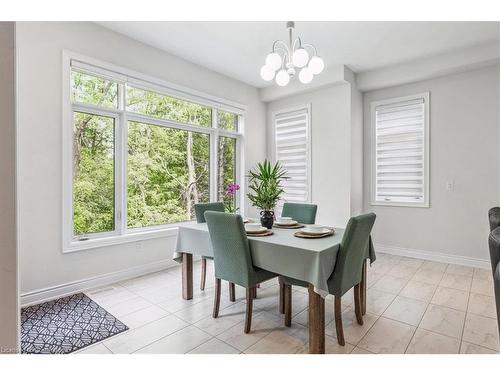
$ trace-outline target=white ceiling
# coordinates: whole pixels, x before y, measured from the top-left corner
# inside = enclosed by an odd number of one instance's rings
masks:
[[[500,22],[296,22],[296,35],[300,35],[304,42],[314,44],[327,65],[344,64],[357,73],[475,45],[500,40]],[[213,70],[257,87],[264,87],[270,85],[260,78],[259,71],[274,40],[288,38],[284,22],[98,22],[105,27]]]

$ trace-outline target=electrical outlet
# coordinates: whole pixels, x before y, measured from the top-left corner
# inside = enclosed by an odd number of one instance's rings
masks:
[[[450,191],[454,191],[454,181],[452,180],[446,182],[446,190],[452,192]]]

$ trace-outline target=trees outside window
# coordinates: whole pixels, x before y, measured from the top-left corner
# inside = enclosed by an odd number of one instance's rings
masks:
[[[193,219],[195,203],[209,202],[209,136],[204,134],[134,122],[129,122],[128,129],[128,149],[127,224],[128,228],[134,228],[173,223]]]
[[[76,236],[86,233],[108,232],[114,230],[114,204],[115,190],[114,167],[114,118],[74,112],[74,121],[73,162],[73,192],[74,232]]]

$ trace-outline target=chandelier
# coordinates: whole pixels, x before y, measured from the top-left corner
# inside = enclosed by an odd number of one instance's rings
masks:
[[[311,82],[314,76],[322,72],[324,68],[324,62],[317,54],[316,48],[310,44],[303,43],[299,36],[293,40],[293,32],[295,25],[292,21],[285,23],[289,34],[289,45],[281,40],[277,40],[273,43],[272,52],[268,54],[265,60],[265,65],[261,68],[260,73],[261,77],[266,81],[271,81],[275,79],[276,84],[280,86],[286,86],[295,75],[300,68],[299,76],[300,82],[307,84]],[[309,56],[312,52],[312,57]]]

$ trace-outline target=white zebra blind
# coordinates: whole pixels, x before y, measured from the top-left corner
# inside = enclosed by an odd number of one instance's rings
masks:
[[[372,199],[374,204],[428,206],[428,161],[428,93],[409,97],[396,99],[375,103],[372,107],[374,122],[373,146],[374,153],[373,158]]]
[[[294,202],[298,203],[310,201],[310,161],[310,114],[309,107],[290,111],[275,113],[274,118],[275,160],[279,162],[287,172],[288,179],[283,184],[285,192],[282,201],[278,203],[277,211],[280,212],[284,202]]]

